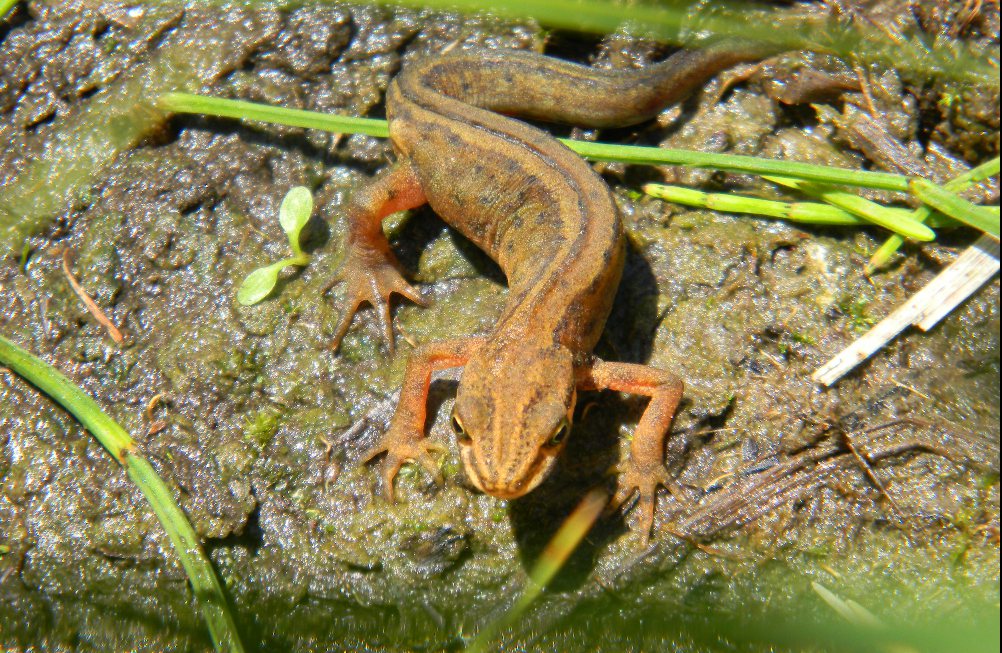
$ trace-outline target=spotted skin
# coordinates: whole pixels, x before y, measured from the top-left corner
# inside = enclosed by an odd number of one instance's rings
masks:
[[[667,372],[644,366],[601,361],[592,354],[609,314],[623,270],[625,247],[623,224],[608,187],[586,162],[545,132],[503,114],[595,127],[622,126],[642,122],[685,96],[719,71],[738,62],[761,59],[762,52],[747,48],[717,47],[677,53],[661,64],[633,71],[603,71],[526,52],[470,51],[423,59],[407,65],[389,86],[386,103],[390,138],[399,159],[353,197],[346,211],[349,229],[347,256],[338,278],[346,284],[346,311],[337,329],[334,346],[338,345],[359,306],[367,301],[377,308],[390,349],[394,346],[387,300],[393,292],[420,303],[420,295],[402,277],[379,222],[390,213],[426,204],[500,264],[511,290],[500,320],[486,336],[421,345],[410,357],[396,414],[378,446],[365,453],[365,461],[385,453],[381,473],[386,493],[392,499],[394,479],[402,463],[415,461],[440,478],[424,432],[428,388],[433,370],[464,366],[452,418],[465,471],[474,486],[498,498],[513,499],[533,490],[550,472],[567,443],[578,390],[612,389],[651,397],[632,441],[629,458],[620,465],[619,484],[611,502],[616,506],[639,493],[639,529],[645,539],[652,528],[657,488],[669,480],[663,463],[665,438],[682,393],[682,382]]]

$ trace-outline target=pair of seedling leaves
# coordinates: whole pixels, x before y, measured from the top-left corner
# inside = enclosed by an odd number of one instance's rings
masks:
[[[267,297],[275,287],[280,272],[289,265],[303,266],[309,263],[311,257],[303,252],[299,242],[300,234],[310,217],[313,209],[313,199],[309,190],[301,186],[295,186],[283,198],[279,211],[279,222],[288,239],[293,255],[271,264],[253,270],[244,280],[237,292],[237,300],[241,305],[248,306],[258,303]]]

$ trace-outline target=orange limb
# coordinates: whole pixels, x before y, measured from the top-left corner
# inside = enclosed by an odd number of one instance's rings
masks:
[[[414,461],[420,464],[441,484],[442,478],[437,465],[430,455],[431,451],[443,449],[440,445],[428,442],[424,437],[428,394],[432,373],[437,370],[463,366],[483,343],[484,338],[466,338],[462,339],[428,343],[420,346],[412,353],[408,361],[397,407],[389,427],[378,445],[368,450],[363,456],[363,464],[385,452],[386,456],[381,465],[381,474],[385,494],[388,501],[394,501],[393,481],[404,462]]]
[[[619,467],[617,490],[609,505],[614,509],[621,505],[635,494],[639,493],[638,509],[640,513],[642,535],[645,541],[649,538],[653,523],[656,495],[659,486],[667,486],[669,481],[667,470],[664,465],[665,443],[670,425],[683,393],[683,382],[673,374],[651,367],[635,364],[608,362],[597,360],[589,366],[579,369],[577,383],[581,390],[611,390],[647,396],[651,399],[640,420],[631,443],[629,459]]]
[[[372,182],[355,193],[347,208],[348,234],[345,260],[331,283],[346,282],[345,312],[336,328],[331,348],[337,349],[359,307],[366,302],[372,305],[378,312],[390,352],[394,350],[389,301],[391,294],[396,293],[420,305],[425,305],[420,295],[400,274],[398,264],[382,231],[381,221],[390,214],[420,206],[428,202],[411,164],[403,159],[375,177]]]

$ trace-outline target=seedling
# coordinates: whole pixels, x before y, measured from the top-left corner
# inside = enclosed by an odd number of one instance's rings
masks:
[[[283,199],[279,211],[279,221],[288,238],[293,255],[277,262],[254,270],[245,278],[237,293],[237,300],[241,305],[248,306],[260,302],[270,294],[277,282],[279,273],[286,267],[292,265],[303,266],[309,263],[311,257],[303,252],[299,242],[300,234],[310,217],[313,207],[312,195],[308,189],[301,186],[291,188]]]

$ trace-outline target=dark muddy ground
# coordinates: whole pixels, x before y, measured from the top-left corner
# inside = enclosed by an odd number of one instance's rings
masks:
[[[374,443],[413,344],[484,331],[495,321],[506,293],[498,268],[425,209],[389,226],[400,260],[432,305],[399,307],[394,318],[402,344],[390,357],[371,313],[358,320],[336,355],[328,347],[338,317],[337,292],[323,292],[343,253],[341,210],[352,190],[387,163],[390,148],[382,140],[193,117],[164,117],[151,103],[157,93],[178,88],[311,110],[379,116],[385,85],[407,58],[451,47],[533,48],[605,66],[643,65],[665,50],[621,37],[591,38],[484,19],[335,5],[283,10],[210,9],[162,4],[132,8],[81,0],[22,3],[0,28],[0,239],[0,332],[69,374],[136,437],[206,542],[253,650],[435,650],[450,647],[510,606],[526,583],[526,571],[559,522],[618,458],[644,406],[638,398],[596,393],[581,400],[573,443],[556,475],[528,497],[508,504],[473,492],[464,481],[446,422],[456,384],[446,378],[433,385],[431,437],[452,447],[441,460],[447,483],[438,489],[422,471],[404,469],[395,506],[378,498],[375,472],[357,465],[359,454]],[[666,179],[716,189],[756,190],[755,179],[707,172],[603,165],[627,221],[631,247],[626,277],[598,354],[609,359],[649,363],[677,371],[687,382],[685,402],[673,428],[667,457],[679,491],[661,495],[652,544],[644,548],[623,519],[602,520],[542,601],[508,636],[529,650],[795,649],[845,628],[810,588],[813,580],[906,630],[892,634],[930,646],[943,637],[999,631],[999,283],[997,277],[931,333],[909,332],[828,391],[810,382],[811,371],[916,291],[975,237],[970,231],[947,233],[934,245],[907,246],[886,270],[866,279],[862,266],[886,235],[875,230],[814,229],[683,208],[637,195],[641,182]],[[153,514],[110,456],[64,412],[11,372],[0,369],[0,647],[16,650],[208,650],[209,644],[180,566]],[[881,67],[860,69],[870,85],[862,93],[857,72],[830,57],[790,54],[723,86],[728,74],[651,125],[599,134],[601,140],[657,144],[925,174],[940,182],[999,153],[999,90],[905,77]],[[858,6],[859,18],[985,44],[998,58],[998,4],[885,1]],[[249,270],[288,254],[276,217],[283,193],[299,183],[314,189],[317,207],[306,238],[311,265],[285,276],[270,299],[250,309],[236,305],[234,291]],[[76,275],[127,338],[116,346],[70,290],[60,264],[68,248]],[[347,430],[368,414],[375,428]],[[981,197],[998,203],[997,181]]]

